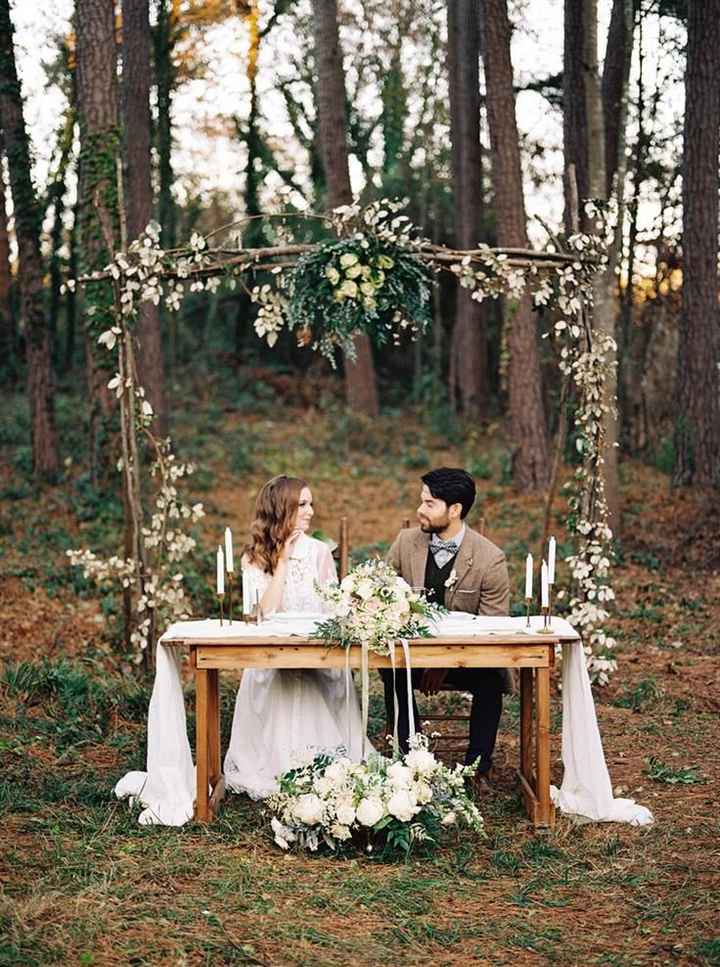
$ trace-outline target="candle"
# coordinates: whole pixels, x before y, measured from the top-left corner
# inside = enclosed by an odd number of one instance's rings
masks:
[[[247,568],[242,568],[242,586],[243,608],[243,614],[252,614],[252,580],[251,575]]]
[[[525,598],[528,599],[532,598],[533,572],[533,559],[532,554],[528,553],[526,560],[525,591]]]
[[[556,548],[556,541],[555,537],[550,537],[549,541],[548,556],[548,584],[555,584],[555,570]]]
[[[547,563],[543,560],[541,568],[541,608],[549,608],[549,594],[548,571]]]
[[[234,566],[234,562],[232,538],[232,534],[230,528],[226,526],[225,533],[225,553],[226,569],[229,573],[233,573],[235,569]]]
[[[217,556],[216,560],[217,566],[217,594],[224,594],[224,578],[225,574],[223,553],[221,545],[217,547]]]

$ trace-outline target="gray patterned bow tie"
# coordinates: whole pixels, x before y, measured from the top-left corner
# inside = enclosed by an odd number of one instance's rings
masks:
[[[453,556],[458,552],[458,545],[456,541],[452,540],[443,540],[434,534],[431,539],[431,547],[433,552],[444,551]]]

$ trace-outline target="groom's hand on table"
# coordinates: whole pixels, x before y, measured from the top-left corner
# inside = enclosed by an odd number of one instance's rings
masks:
[[[424,694],[429,695],[433,695],[437,694],[444,682],[447,676],[447,669],[424,669],[420,684],[420,691]]]

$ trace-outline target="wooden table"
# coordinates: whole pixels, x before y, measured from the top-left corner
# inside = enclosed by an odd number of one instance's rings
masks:
[[[550,799],[550,678],[554,665],[555,647],[562,638],[557,634],[547,635],[509,632],[410,640],[411,666],[418,668],[485,667],[518,669],[520,674],[520,759],[518,772],[523,798],[530,818],[537,827],[553,827],[556,810]],[[291,669],[326,668],[345,668],[345,652],[339,648],[329,648],[325,642],[294,636],[263,636],[260,627],[257,634],[186,639],[196,680],[196,760],[197,790],[195,819],[207,823],[215,814],[224,790],[224,778],[221,771],[219,673],[223,669],[268,668]],[[370,665],[374,668],[391,668],[391,659],[370,652]],[[350,657],[351,667],[360,667],[360,648],[353,648]],[[396,667],[405,668],[402,647],[396,648]]]

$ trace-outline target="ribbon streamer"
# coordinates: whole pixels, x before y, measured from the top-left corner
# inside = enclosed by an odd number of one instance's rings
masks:
[[[414,738],[416,731],[414,718],[412,678],[409,643],[407,639],[404,638],[399,640],[403,649],[406,669],[408,714],[409,738]]]
[[[350,658],[350,645],[346,648],[345,663],[345,693],[346,715],[346,750],[348,755],[350,754],[351,744],[351,710],[350,703],[351,681]]]
[[[365,640],[361,642],[361,702],[362,724],[362,760],[365,761],[366,757],[368,715],[369,707],[369,653],[368,642]]]

